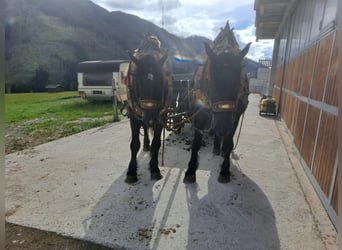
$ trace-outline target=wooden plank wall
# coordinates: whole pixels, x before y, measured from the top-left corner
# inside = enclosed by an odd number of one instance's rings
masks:
[[[315,184],[324,195],[325,203],[329,205],[337,215],[338,211],[337,206],[337,185],[336,172],[338,172],[338,167],[336,162],[337,156],[338,137],[337,133],[338,119],[336,109],[338,105],[337,84],[338,46],[336,35],[336,30],[306,50],[303,54],[292,59],[284,65],[277,65],[274,83],[274,91],[273,96],[279,102],[281,98],[281,117],[292,134],[294,144],[300,154],[306,169],[313,176]]]
[[[334,188],[332,196],[332,205],[334,210],[337,211],[338,211],[338,180],[337,182],[338,178],[338,175],[339,169],[338,169],[335,181],[336,185],[335,183]]]
[[[322,116],[320,124],[320,128],[317,140],[317,147],[314,160],[312,164],[312,172],[326,196],[329,197],[329,192],[330,184],[332,181],[337,149],[338,144],[336,130],[337,132],[338,117],[330,114],[326,112],[322,112]]]

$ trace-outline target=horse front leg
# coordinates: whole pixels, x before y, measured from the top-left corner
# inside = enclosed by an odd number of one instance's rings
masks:
[[[160,170],[158,166],[158,155],[161,144],[161,133],[163,128],[163,124],[159,124],[154,127],[154,130],[152,142],[150,150],[151,159],[150,160],[150,165],[151,179],[153,180],[157,180],[162,179],[163,176],[161,175]]]
[[[222,151],[224,158],[224,160],[221,166],[220,175],[219,173],[218,181],[222,183],[226,183],[230,182],[230,155],[233,149],[234,144],[233,141],[233,136],[230,135],[225,138],[224,139],[222,147]]]
[[[198,152],[200,149],[202,142],[203,134],[197,129],[195,129],[195,134],[194,139],[192,145],[191,158],[188,164],[188,168],[185,174],[185,176],[183,180],[184,183],[192,183],[196,182],[196,171],[198,167]]]
[[[144,132],[144,136],[143,151],[147,152],[150,151],[150,145],[149,132],[148,127],[144,126],[143,125]]]
[[[213,154],[216,155],[220,155],[221,149],[221,138],[217,135],[215,133],[214,138]]]
[[[137,182],[138,178],[137,177],[137,154],[140,148],[140,143],[139,134],[141,125],[140,121],[133,117],[131,117],[130,120],[131,133],[132,139],[130,145],[131,155],[131,159],[129,163],[128,170],[126,176],[125,182],[128,183],[133,183]]]

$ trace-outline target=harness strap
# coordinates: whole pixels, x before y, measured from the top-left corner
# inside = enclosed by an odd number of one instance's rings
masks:
[[[240,122],[240,126],[239,130],[235,144],[234,149],[233,147],[233,152],[235,150],[238,144],[239,140],[242,127],[244,118],[245,112],[242,113],[242,118]]]
[[[140,108],[143,109],[156,109],[162,106],[161,101],[155,100],[140,100]]]

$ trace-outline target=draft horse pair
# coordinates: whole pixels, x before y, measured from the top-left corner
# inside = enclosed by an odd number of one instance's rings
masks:
[[[195,82],[193,92],[193,107],[191,111],[192,123],[195,129],[190,160],[183,182],[188,183],[196,182],[196,171],[198,167],[198,152],[202,144],[203,130],[210,129],[214,134],[214,154],[221,154],[224,158],[218,179],[219,182],[226,183],[230,181],[230,155],[233,149],[233,137],[241,115],[247,107],[248,97],[248,91],[240,91],[248,85],[243,66],[243,59],[249,49],[250,43],[241,52],[232,33],[228,24],[222,32],[229,32],[228,37],[233,36],[233,40],[222,39],[228,44],[223,46],[224,50],[220,49],[223,44],[217,44],[216,38],[211,49],[209,44],[205,43],[205,49],[207,56],[199,81]],[[162,178],[158,164],[158,154],[161,144],[161,135],[163,127],[163,120],[161,116],[163,109],[168,107],[172,91],[171,76],[167,66],[167,53],[160,50],[160,44],[156,37],[149,37],[147,42],[133,53],[129,53],[131,60],[129,71],[129,80],[127,86],[127,91],[129,102],[129,113],[132,139],[130,144],[131,156],[125,182],[130,183],[137,182],[137,156],[140,146],[139,134],[141,127],[151,127],[154,132],[150,152],[150,160],[149,165],[152,180],[158,180]],[[205,105],[196,105],[200,102]]]

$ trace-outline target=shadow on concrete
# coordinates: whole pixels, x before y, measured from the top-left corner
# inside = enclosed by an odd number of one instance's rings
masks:
[[[150,180],[147,163],[149,158],[149,154],[141,151],[138,156],[138,173],[139,181],[132,186],[124,182],[126,176],[127,166],[122,168],[122,174],[114,181],[110,187],[93,208],[90,216],[83,223],[85,234],[85,240],[97,243],[115,249],[149,249],[150,242],[154,225],[153,219],[154,209],[156,205],[153,198],[153,188],[156,182]]]
[[[198,174],[197,184],[184,184],[182,180],[190,156],[188,140],[192,139],[188,131],[178,135],[171,134],[167,139],[168,155],[167,164],[170,168],[162,168],[163,179],[157,182],[151,181],[148,168],[149,154],[144,152],[139,152],[138,159],[138,174],[139,181],[134,185],[129,185],[124,182],[127,166],[123,167],[122,172],[93,208],[90,216],[83,223],[85,234],[85,240],[101,244],[114,249],[237,249],[266,249],[279,250],[280,246],[273,209],[266,196],[256,183],[239,170],[238,162],[233,161],[232,168],[232,181],[227,184],[218,183],[219,166],[222,161],[221,157],[211,155],[212,145],[211,137],[206,137],[206,145],[200,153],[201,158]],[[176,226],[182,216],[181,228],[169,228],[170,225]],[[170,236],[166,230],[177,230],[177,234]]]
[[[260,115],[258,116],[267,120],[272,120],[279,121],[280,119],[280,117],[276,115]]]
[[[203,196],[199,195],[198,185],[187,185],[187,201],[189,209],[189,224],[187,249],[224,249],[237,250],[244,249],[259,250],[270,249],[275,250],[280,249],[280,244],[273,209],[266,196],[256,183],[241,172],[233,164],[232,168],[233,180],[227,184],[218,183],[217,178],[219,171],[212,171],[208,180],[208,192]]]
[[[234,250],[247,249],[270,249],[275,250],[280,249],[280,242],[276,226],[275,215],[272,207],[267,197],[258,185],[241,171],[238,160],[231,160],[232,181],[227,184],[222,184],[217,181],[220,168],[223,158],[212,154],[213,144],[213,138],[205,133],[203,145],[199,153],[200,162],[199,167],[199,171],[206,171],[202,179],[198,172],[197,184],[184,184],[186,191],[186,200],[189,216],[189,224],[186,249],[230,249]],[[171,134],[168,139],[168,147],[174,146],[185,150],[187,159],[182,165],[185,171],[188,162],[190,158],[191,141],[193,137],[191,129],[187,128],[179,135]],[[200,181],[207,180],[207,187]]]

